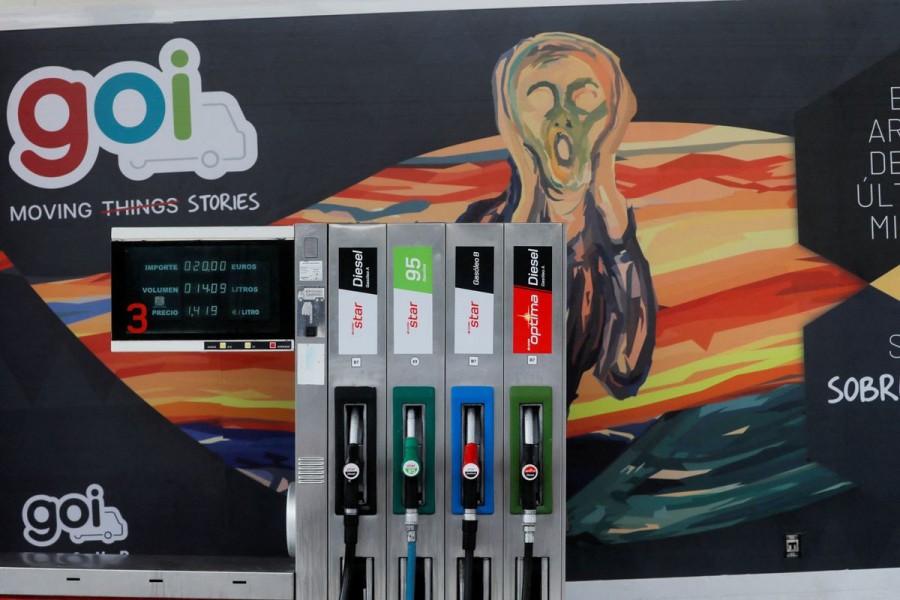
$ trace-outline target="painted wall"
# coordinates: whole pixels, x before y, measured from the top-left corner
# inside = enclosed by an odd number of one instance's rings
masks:
[[[697,597],[680,582],[608,582],[614,580],[899,567],[891,452],[900,382],[896,205],[893,199],[896,88],[892,86],[895,6],[889,2],[747,2],[561,7],[387,14],[409,6],[383,4],[384,14],[10,31],[0,34],[0,94],[9,100],[0,214],[0,380],[4,391],[0,470],[14,475],[0,493],[0,508],[21,525],[0,534],[3,552],[30,549],[268,555],[283,552],[281,508],[292,461],[292,361],[284,356],[110,354],[108,227],[358,221],[565,220],[570,234],[569,578],[573,593],[616,590],[615,597]],[[172,155],[175,103],[166,85],[177,72],[189,77],[195,129],[185,142],[231,148],[208,104],[228,105],[244,157],[222,172],[205,170],[197,161],[152,162]],[[83,526],[51,514],[75,494],[99,501],[125,525],[104,541],[77,541]],[[883,580],[841,573],[762,581],[760,593],[777,597],[783,586],[826,596],[829,587],[875,597]],[[178,9],[160,2],[145,13],[70,11],[67,22],[159,21]],[[756,579],[702,580],[711,595],[745,594]],[[58,25],[23,7],[3,20],[4,28]],[[161,96],[159,125],[149,110],[126,111]],[[579,38],[531,38],[546,32],[572,32]],[[259,6],[259,17],[286,9],[274,3]],[[188,57],[186,67],[171,60],[179,49]],[[208,19],[199,3],[187,17]],[[566,116],[582,128],[557,125]]]

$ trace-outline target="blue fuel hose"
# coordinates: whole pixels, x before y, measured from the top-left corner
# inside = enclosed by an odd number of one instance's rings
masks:
[[[409,541],[407,545],[407,565],[406,588],[406,600],[415,600],[416,556],[416,541]]]
[[[407,551],[406,600],[415,600],[416,578],[416,546],[419,502],[418,493],[418,479],[421,475],[422,470],[418,452],[419,441],[416,435],[416,415],[414,409],[408,409],[406,416],[406,436],[404,440],[404,449],[403,472],[404,481],[403,498],[406,511],[405,525],[407,533]]]

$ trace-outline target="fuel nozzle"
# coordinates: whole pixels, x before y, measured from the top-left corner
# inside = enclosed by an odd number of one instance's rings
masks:
[[[478,434],[478,416],[476,407],[469,406],[464,408],[465,414],[465,434],[462,473],[462,504],[466,513],[477,510],[479,502],[479,481],[481,474],[480,452]]]
[[[419,455],[419,438],[417,434],[419,418],[417,416],[417,410],[425,410],[421,407],[406,406],[405,411],[405,427],[404,431],[402,472],[403,476],[403,504],[405,508],[405,524],[407,539],[407,549],[406,598],[410,600],[415,599],[416,581],[416,548],[418,521],[418,511],[420,503],[420,481],[422,474],[422,467]]]
[[[355,574],[355,550],[358,540],[359,516],[359,510],[361,495],[361,482],[363,470],[362,459],[362,431],[361,418],[362,407],[352,405],[349,409],[349,424],[347,453],[342,472],[344,480],[344,513],[343,520],[345,549],[340,598],[348,598],[349,591],[352,587]]]
[[[480,500],[479,487],[479,481],[482,476],[480,456],[480,449],[478,409],[474,406],[465,406],[464,410],[465,432],[462,467],[462,504],[464,511],[462,526],[463,537],[462,542],[464,553],[464,600],[472,600],[474,592],[474,554],[477,536],[477,511]]]
[[[361,485],[363,469],[362,458],[362,425],[361,408],[357,406],[349,407],[349,420],[348,443],[346,458],[342,471],[344,479],[344,517],[352,517],[349,522],[345,518],[345,539],[348,535],[348,530],[352,530],[352,534],[355,538],[358,521],[358,511],[361,499]],[[355,539],[350,543],[357,543]]]
[[[540,450],[538,445],[540,421],[539,407],[533,406],[522,406],[522,448],[520,454],[520,502],[523,509],[523,528],[524,544],[522,600],[532,600],[533,547],[535,538],[536,518],[536,510],[539,502],[538,493],[540,482]]]
[[[406,517],[405,521],[408,541],[415,541],[417,522],[417,516],[420,503],[420,480],[422,473],[422,467],[419,455],[419,440],[417,436],[417,420],[416,409],[408,406],[405,412],[406,427],[403,446],[404,450],[402,469],[403,473],[403,503],[406,510]]]
[[[540,486],[540,455],[538,443],[539,435],[538,429],[540,419],[538,406],[524,406],[522,418],[522,448],[520,454],[520,502],[524,511],[536,511],[539,502],[538,493]]]

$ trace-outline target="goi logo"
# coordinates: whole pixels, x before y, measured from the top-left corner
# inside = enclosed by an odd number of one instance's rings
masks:
[[[24,506],[22,512],[25,539],[33,545],[41,547],[49,546],[56,542],[64,531],[73,543],[80,544],[86,541],[100,541],[109,544],[126,539],[128,535],[128,527],[119,510],[105,504],[103,488],[97,484],[92,484],[87,487],[85,494],[72,493],[59,498],[43,495],[36,495],[29,499]]]
[[[117,155],[120,171],[131,180],[144,180],[156,173],[193,172],[206,179],[217,179],[227,172],[248,170],[257,160],[256,129],[245,118],[235,98],[227,92],[202,92],[199,71],[200,55],[196,46],[188,40],[179,38],[168,41],[159,52],[159,69],[147,64],[134,61],[119,62],[104,69],[96,75],[57,66],[39,68],[22,77],[12,90],[7,107],[7,123],[14,142],[9,158],[13,171],[25,181],[37,187],[55,189],[71,185],[82,179],[93,167],[100,148]]]

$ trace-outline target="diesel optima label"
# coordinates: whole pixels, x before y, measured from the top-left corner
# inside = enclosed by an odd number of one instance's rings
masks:
[[[377,248],[372,247],[360,248],[339,248],[338,301],[339,326],[338,339],[338,354],[368,355],[376,354],[378,345],[378,295]]]
[[[552,352],[552,246],[515,246],[513,256],[513,311],[512,320],[514,353],[547,354]]]
[[[456,248],[454,303],[454,354],[493,354],[494,330],[494,248],[490,246],[461,246]]]

